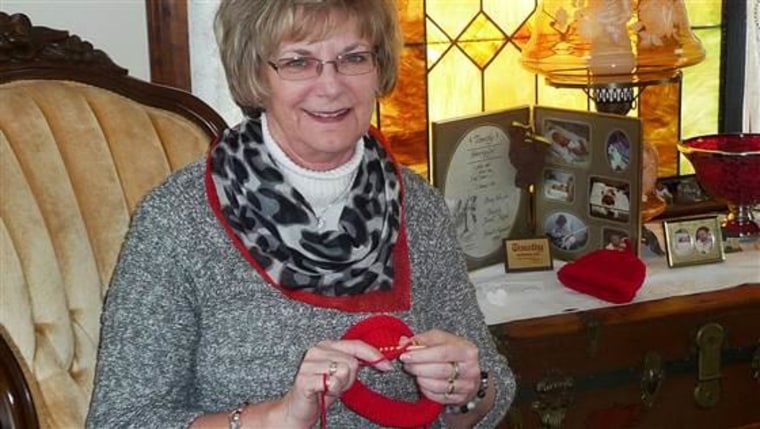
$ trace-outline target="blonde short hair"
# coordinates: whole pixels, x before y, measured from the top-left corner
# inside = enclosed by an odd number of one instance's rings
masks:
[[[378,97],[388,94],[396,84],[401,42],[396,6],[394,0],[223,0],[215,16],[214,31],[233,100],[246,112],[261,110],[270,90],[264,75],[264,69],[283,41],[318,40],[329,35],[346,17],[355,19],[361,36],[370,42],[376,54],[378,69]]]

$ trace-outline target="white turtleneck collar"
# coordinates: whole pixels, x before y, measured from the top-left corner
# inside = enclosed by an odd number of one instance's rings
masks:
[[[333,169],[324,171],[318,171],[305,168],[297,164],[286,154],[274,140],[269,131],[267,121],[266,114],[262,113],[261,118],[263,141],[272,156],[280,167],[285,179],[305,197],[319,217],[321,211],[326,211],[320,216],[333,220],[330,224],[337,225],[337,216],[342,211],[345,201],[336,202],[347,194],[347,190],[351,185],[364,153],[363,139],[361,137],[356,143],[353,156],[345,163]],[[336,212],[335,208],[340,208]]]

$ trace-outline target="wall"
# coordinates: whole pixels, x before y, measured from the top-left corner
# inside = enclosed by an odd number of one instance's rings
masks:
[[[129,70],[131,75],[149,81],[150,75],[146,10],[144,0],[0,0],[0,10],[9,14],[22,12],[29,16],[33,24],[67,30],[90,42],[96,47],[108,53],[113,61]]]
[[[225,119],[228,124],[237,124],[242,118],[242,113],[240,109],[233,101],[231,97],[213,33],[213,23],[215,14],[219,4],[219,0],[190,0],[188,4],[190,58],[191,68],[192,92],[211,106]]]

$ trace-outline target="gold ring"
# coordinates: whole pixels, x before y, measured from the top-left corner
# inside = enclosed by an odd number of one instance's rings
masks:
[[[459,367],[458,362],[451,361],[450,363],[452,367],[452,371],[448,379],[450,383],[458,379],[459,373]]]
[[[338,367],[338,363],[334,361],[331,361],[329,367],[328,372],[328,376],[332,377],[333,376],[337,373]]]
[[[443,395],[446,397],[453,394],[455,389],[455,384],[454,380],[450,380],[449,383],[447,392]]]

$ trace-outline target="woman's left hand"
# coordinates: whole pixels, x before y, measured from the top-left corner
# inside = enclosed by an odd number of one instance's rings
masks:
[[[404,370],[417,378],[417,382],[421,392],[429,399],[442,404],[464,404],[474,398],[480,385],[481,371],[479,363],[479,351],[477,346],[468,340],[450,333],[439,330],[431,330],[417,335],[412,340],[405,340],[399,345],[405,345],[411,341],[423,347],[410,349],[403,353],[400,358],[404,365]]]

